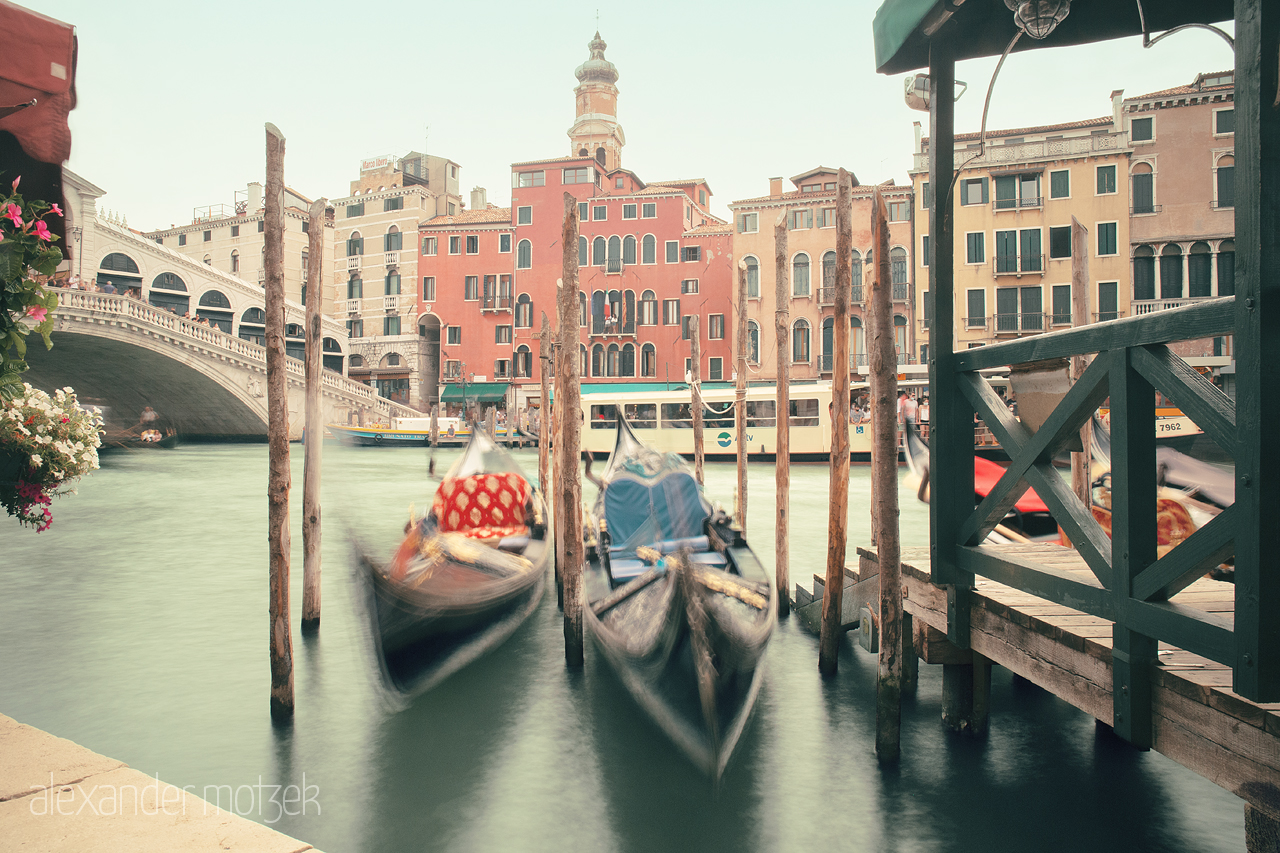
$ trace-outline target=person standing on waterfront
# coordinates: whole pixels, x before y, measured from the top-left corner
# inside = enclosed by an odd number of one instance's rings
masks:
[[[918,406],[915,400],[904,390],[900,395],[898,405],[899,423],[917,423]]]

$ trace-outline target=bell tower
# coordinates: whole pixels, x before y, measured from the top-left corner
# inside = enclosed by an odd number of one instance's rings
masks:
[[[589,42],[590,58],[574,71],[579,83],[575,90],[576,120],[568,132],[571,142],[571,156],[591,156],[609,172],[621,168],[621,150],[625,142],[625,135],[617,120],[617,68],[603,57],[607,46],[597,31],[593,40]]]

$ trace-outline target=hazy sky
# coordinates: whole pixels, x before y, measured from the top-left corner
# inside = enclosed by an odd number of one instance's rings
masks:
[[[264,177],[264,122],[273,121],[287,137],[286,183],[310,197],[344,197],[363,157],[423,149],[461,163],[461,194],[482,185],[495,204],[508,204],[511,162],[568,155],[567,131],[573,120],[574,68],[585,60],[597,22],[595,5],[525,2],[379,4],[226,0],[216,3],[79,0],[29,0],[26,6],[77,26],[80,48],[70,168],[108,191],[100,207],[124,213],[131,227],[149,230],[190,222],[193,207],[233,201],[234,191]],[[870,24],[879,3],[869,0],[710,3],[647,0],[598,4],[599,28],[620,75],[619,118],[627,138],[622,163],[648,182],[704,176],[714,192],[713,211],[726,217],[730,201],[767,194],[769,176],[791,176],[818,165],[849,167],[863,183],[908,180],[915,120],[928,132],[928,117],[903,105],[903,76],[876,75]],[[1205,31],[1189,31],[1144,51],[1138,38],[1091,47],[1012,55],[1005,63],[992,98],[989,128],[1028,126],[1108,115],[1113,88],[1132,95],[1189,83],[1198,72],[1230,69],[1234,60],[1225,42]],[[994,59],[961,63],[956,73],[970,88],[957,104],[957,131],[977,131]]]

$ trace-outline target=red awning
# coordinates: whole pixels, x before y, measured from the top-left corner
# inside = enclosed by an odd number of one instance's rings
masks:
[[[994,462],[982,457],[975,456],[975,492],[984,498],[988,495],[1005,472],[1005,468]],[[1048,508],[1043,501],[1033,490],[1028,489],[1018,501],[1015,506],[1019,512],[1048,512]]]
[[[34,159],[47,163],[60,164],[71,156],[71,136],[66,117],[75,104],[76,37],[73,26],[0,0],[0,112],[36,100],[34,105],[17,110],[0,119],[0,129],[13,134],[25,152]]]

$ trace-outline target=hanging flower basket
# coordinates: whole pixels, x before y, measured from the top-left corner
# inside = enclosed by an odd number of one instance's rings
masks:
[[[50,395],[24,383],[20,394],[0,403],[0,505],[21,523],[43,531],[52,524],[51,497],[67,490],[75,479],[99,467],[97,451],[100,444],[100,423],[96,417],[78,405],[74,391],[67,387]]]

